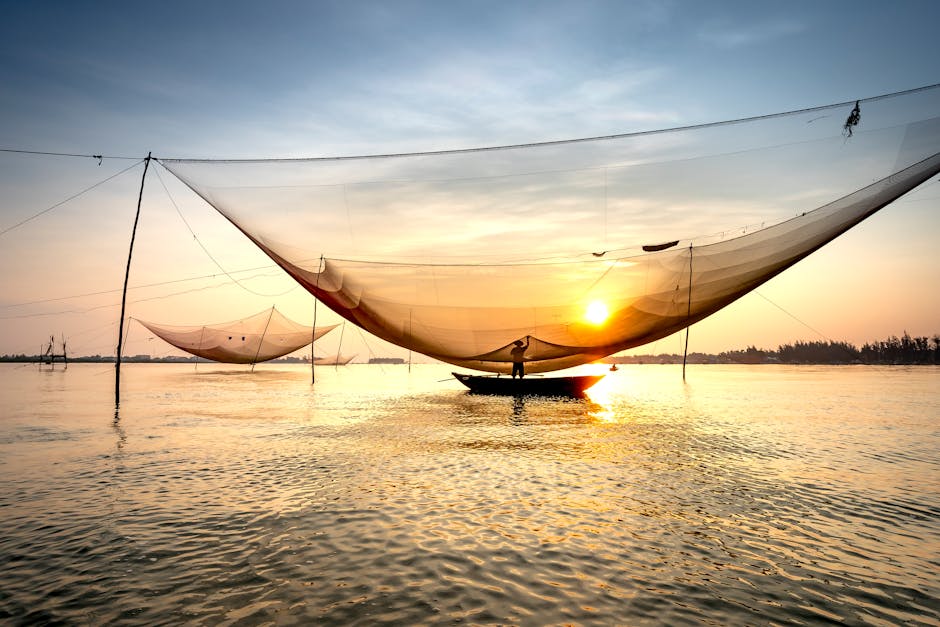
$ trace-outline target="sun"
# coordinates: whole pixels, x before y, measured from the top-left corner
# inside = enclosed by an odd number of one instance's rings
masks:
[[[585,314],[585,319],[589,322],[595,325],[599,325],[605,322],[609,315],[609,312],[606,304],[600,301],[593,301],[588,304]]]

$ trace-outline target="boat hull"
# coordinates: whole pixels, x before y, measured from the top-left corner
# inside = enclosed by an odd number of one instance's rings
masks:
[[[490,395],[523,396],[570,397],[576,398],[583,397],[586,390],[602,379],[604,375],[589,375],[558,377],[537,377],[519,378],[472,375],[453,372],[455,378],[469,388],[472,393]]]

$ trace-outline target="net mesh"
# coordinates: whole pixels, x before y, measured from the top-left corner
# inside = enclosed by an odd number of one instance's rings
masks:
[[[288,354],[306,346],[337,326],[333,325],[313,328],[299,324],[287,318],[276,309],[272,308],[244,319],[211,325],[167,325],[138,320],[143,326],[168,343],[193,355],[218,362],[238,364],[251,364],[271,360]]]
[[[558,370],[662,338],[721,309],[940,171],[940,89],[935,87],[860,101],[860,118],[849,138],[843,128],[855,102],[741,121],[649,133],[491,149],[349,158],[238,161],[160,160],[162,164],[220,212],[311,293],[343,317],[387,341],[447,362],[486,371],[509,372],[514,340],[530,338],[525,355],[528,372]]]

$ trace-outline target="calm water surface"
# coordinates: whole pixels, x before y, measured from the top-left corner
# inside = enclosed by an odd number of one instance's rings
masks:
[[[7,624],[283,625],[560,624],[601,625],[940,624],[940,368],[693,366],[684,385],[678,366],[628,366],[608,375],[584,402],[471,396],[440,365],[320,367],[313,387],[307,368],[268,364],[257,368],[153,364],[124,366],[121,410],[113,410],[113,366],[88,363],[40,373],[35,366],[0,364],[0,620]]]

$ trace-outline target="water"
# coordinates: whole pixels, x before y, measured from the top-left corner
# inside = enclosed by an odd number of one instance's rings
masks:
[[[627,366],[607,376],[584,402],[470,396],[440,365],[319,367],[313,388],[307,368],[264,364],[251,373],[240,367],[125,364],[120,412],[113,408],[113,366],[75,363],[64,372],[0,363],[0,619],[7,624],[285,625],[558,624],[605,625],[940,624],[940,368],[694,366],[685,385],[676,366]]]

